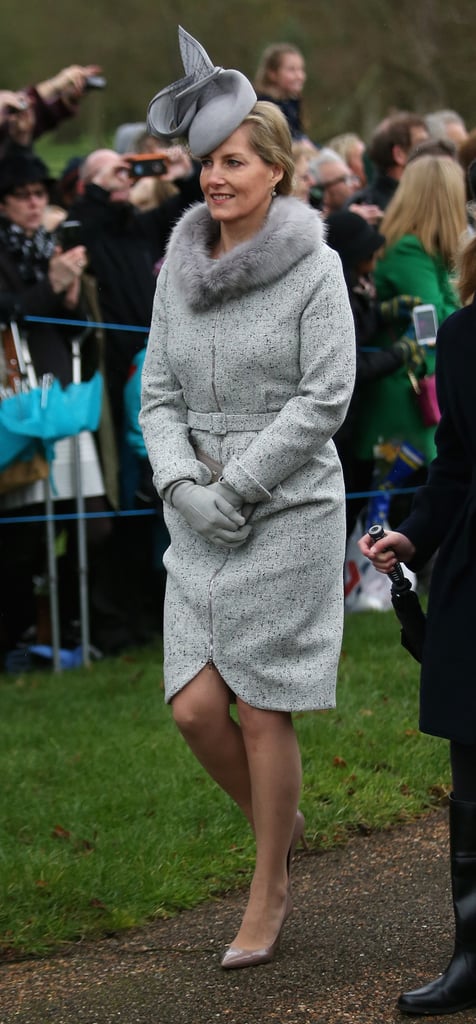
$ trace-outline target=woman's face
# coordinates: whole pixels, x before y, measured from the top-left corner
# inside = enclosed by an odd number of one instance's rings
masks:
[[[295,161],[295,170],[293,182],[293,195],[305,202],[309,202],[310,190],[314,183],[314,179],[309,169],[310,156],[303,154]]]
[[[349,153],[347,162],[351,170],[359,180],[361,186],[366,185],[366,173],[363,159],[365,150],[365,146],[364,142],[360,140],[356,140]]]
[[[304,60],[299,53],[289,52],[282,55],[281,61],[277,70],[269,73],[269,77],[272,81],[274,86],[283,98],[300,98],[306,81],[306,74]]]
[[[283,169],[278,165],[266,164],[250,145],[248,126],[241,126],[210,154],[202,158],[202,167],[200,181],[205,200],[212,218],[225,226],[239,226],[243,234],[249,236],[260,228],[264,220],[271,202],[271,195],[274,187],[283,177]]]
[[[37,229],[42,225],[48,200],[48,192],[45,184],[40,182],[15,187],[10,194],[4,196],[0,206],[0,213],[24,231],[27,236],[32,236]]]

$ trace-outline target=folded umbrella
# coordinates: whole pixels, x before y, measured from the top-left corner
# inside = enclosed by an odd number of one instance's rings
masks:
[[[426,617],[421,606],[418,596],[412,588],[411,582],[404,574],[401,564],[397,562],[394,568],[387,574],[392,583],[391,590],[391,602],[401,626],[401,645],[421,664],[426,627]],[[369,527],[368,534],[373,543],[387,535],[380,524]]]
[[[41,442],[47,459],[51,461],[54,456],[54,443],[63,438],[73,436],[84,430],[96,431],[99,423],[102,398],[102,376],[97,372],[88,382],[72,383],[63,389],[57,380],[52,380],[48,387],[36,387],[4,399],[0,404],[0,469],[4,468],[17,458],[30,458],[37,442]]]

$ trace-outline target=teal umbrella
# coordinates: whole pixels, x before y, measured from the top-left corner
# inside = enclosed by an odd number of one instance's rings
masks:
[[[64,389],[55,378],[49,383],[4,399],[0,403],[0,469],[4,468],[17,459],[30,459],[40,443],[48,460],[52,461],[54,454],[54,443],[63,438],[76,435],[85,430],[94,431],[98,428],[101,411],[103,380],[101,374],[97,372],[89,381],[70,384]]]

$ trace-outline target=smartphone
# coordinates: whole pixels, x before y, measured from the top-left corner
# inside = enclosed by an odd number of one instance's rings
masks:
[[[125,157],[130,166],[130,175],[135,178],[139,178],[164,175],[168,169],[167,161],[159,154],[146,154],[129,154]]]
[[[29,100],[23,97],[18,97],[18,101],[16,106],[12,105],[7,105],[6,110],[8,114],[16,115],[28,109],[29,105]]]
[[[83,231],[81,222],[74,220],[65,220],[59,225],[56,233],[58,242],[64,252],[84,243],[82,235]]]
[[[436,341],[436,336],[438,328],[438,321],[435,306],[430,304],[414,306],[412,313],[416,339],[420,345],[434,345]]]
[[[85,87],[88,90],[97,90],[104,89],[107,83],[105,78],[100,75],[92,75],[86,78]]]

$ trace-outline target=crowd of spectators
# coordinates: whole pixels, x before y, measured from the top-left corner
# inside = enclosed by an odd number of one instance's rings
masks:
[[[161,558],[168,540],[138,423],[140,378],[155,287],[172,228],[188,205],[202,201],[199,164],[177,138],[173,145],[148,134],[145,122],[125,123],[117,128],[112,146],[71,158],[55,181],[35,150],[36,139],[73,115],[103,73],[98,65],[73,65],[44,81],[17,91],[0,90],[0,306],[6,335],[11,320],[18,321],[38,382],[48,373],[65,385],[72,380],[71,340],[81,334],[83,380],[99,369],[104,379],[102,414],[83,484],[87,508],[105,516],[88,522],[90,564],[89,595],[93,643],[105,654],[147,641],[160,631],[164,580]],[[454,284],[458,251],[466,233],[474,231],[473,210],[468,202],[467,171],[476,157],[476,135],[455,111],[389,113],[366,140],[350,129],[328,140],[311,139],[303,106],[305,59],[295,46],[280,42],[264,50],[254,82],[258,97],[276,103],[287,117],[293,141],[296,197],[315,208],[326,224],[327,242],[340,253],[355,321],[358,362],[356,389],[347,420],[336,439],[349,494],[375,484],[379,446],[412,442],[422,453],[425,471],[432,454],[432,429],[415,430],[417,412],[408,381],[432,370],[433,355],[419,347],[412,329],[412,307],[417,304],[434,304],[440,322],[459,304]],[[36,635],[35,583],[44,571],[45,547],[43,526],[10,522],[1,526],[0,655]],[[73,636],[78,613],[74,543],[70,537],[61,572],[61,627],[65,637]],[[24,516],[41,509],[42,496],[36,483],[3,489],[0,473],[0,517]],[[4,398],[8,393],[8,358],[0,347],[0,382]],[[54,497],[58,511],[69,507],[71,496],[59,488]],[[120,510],[154,510],[149,518],[114,516]],[[359,508],[349,499],[348,529],[351,533]],[[95,326],[88,330],[66,324],[68,319]],[[30,316],[44,317],[48,323],[32,323]]]

